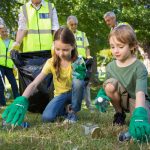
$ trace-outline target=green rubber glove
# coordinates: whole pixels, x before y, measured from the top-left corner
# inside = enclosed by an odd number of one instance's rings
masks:
[[[20,125],[21,125],[21,124],[23,121],[26,113],[29,106],[29,102],[27,98],[23,96],[20,96],[16,98],[13,103],[6,108],[2,115],[2,118],[7,122],[5,123],[10,123],[10,124],[15,126]]]
[[[111,100],[106,94],[103,88],[101,88],[98,93],[94,103],[95,103],[96,108],[101,112],[106,112],[106,111],[108,107],[110,99]]]
[[[80,64],[82,65],[75,66],[72,74],[75,78],[82,80],[84,80],[86,75],[86,68],[85,64]]]
[[[86,68],[85,64],[83,64],[81,65],[76,67],[75,72],[79,73],[78,74],[76,77],[77,79],[84,80],[84,79],[86,75]]]
[[[84,59],[83,60],[82,56],[78,56],[78,57],[72,64],[72,69],[73,69],[72,73],[73,77],[79,79],[80,80],[84,80],[86,76],[86,67]]]
[[[129,129],[129,133],[131,134],[132,138],[136,140],[145,141],[147,137],[148,141],[149,140],[150,132],[150,124],[148,122],[148,115],[146,109],[142,107],[137,107],[139,108],[135,108],[132,115],[130,122]]]

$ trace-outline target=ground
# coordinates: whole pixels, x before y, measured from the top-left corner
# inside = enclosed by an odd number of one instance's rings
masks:
[[[122,131],[126,131],[129,123],[129,114],[127,114],[126,125],[120,127],[116,126],[112,126],[112,123],[114,111],[112,106],[109,106],[107,113],[100,113],[97,109],[92,113],[84,107],[84,103],[82,109],[78,115],[80,120],[75,124],[70,125],[68,124],[62,125],[62,119],[64,118],[59,118],[56,122],[52,123],[42,123],[41,118],[41,114],[35,114],[28,112],[25,121],[30,122],[30,127],[26,129],[19,128],[12,130],[14,131],[8,130],[4,130],[0,125],[0,149],[3,150],[32,150],[146,150],[150,149],[150,143],[145,143],[139,144],[141,143],[126,142],[122,143],[118,142],[118,134]],[[100,128],[100,138],[94,139],[89,135],[84,135],[83,125],[87,125],[85,124],[90,123],[94,125],[98,125]],[[98,86],[94,85],[92,88],[92,99],[94,99],[98,90]],[[150,89],[150,77],[148,83]],[[4,110],[0,110],[1,113]],[[8,100],[8,105],[10,102]]]

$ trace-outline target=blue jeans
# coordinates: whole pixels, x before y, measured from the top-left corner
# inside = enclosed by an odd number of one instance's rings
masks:
[[[0,70],[2,74],[4,80],[4,76],[6,76],[8,80],[11,85],[11,86],[13,93],[14,99],[19,96],[18,88],[15,77],[14,78],[13,70],[9,68],[1,66],[0,65]],[[6,100],[4,96],[4,87],[1,77],[0,79],[0,104],[2,105],[6,105]]]
[[[71,98],[72,92],[70,91],[65,93],[64,93],[58,96],[55,96],[48,104],[43,112],[42,116],[42,120],[45,122],[53,122],[58,116],[62,116],[66,115],[66,111],[65,107],[66,105],[71,103]]]
[[[72,91],[67,92],[53,98],[48,104],[43,112],[42,116],[42,120],[45,122],[53,122],[58,116],[62,116],[67,115],[66,108],[64,107],[68,104],[71,104],[72,106],[73,111],[76,112],[80,111],[83,97],[84,93],[84,81],[76,79],[73,79],[73,82]]]
[[[81,110],[82,101],[84,96],[85,83],[84,80],[80,80],[75,78],[73,78],[72,89],[72,102],[71,100],[72,109],[75,113]]]

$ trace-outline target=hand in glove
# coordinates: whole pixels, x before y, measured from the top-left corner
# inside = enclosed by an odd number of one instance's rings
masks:
[[[147,137],[148,140],[150,137],[150,125],[148,121],[148,115],[146,109],[142,107],[137,107],[139,108],[135,108],[132,115],[130,122],[129,129],[129,133],[131,134],[132,138],[136,140],[145,141]]]
[[[86,75],[86,66],[84,61],[82,57],[78,57],[78,59],[73,63],[72,64],[73,72],[73,76],[78,79],[83,80],[84,80],[84,79]]]
[[[106,112],[107,108],[109,104],[110,99],[106,94],[103,88],[102,87],[99,91],[95,100],[95,105],[98,110],[102,112]]]
[[[23,96],[20,96],[16,98],[12,104],[8,106],[4,112],[3,111],[2,118],[7,122],[5,123],[10,123],[12,125],[21,125],[21,124],[23,121],[29,105],[29,102],[27,98]]]
[[[15,50],[19,51],[20,47],[20,43],[18,42],[14,42],[12,46],[11,50]]]
[[[75,72],[79,74],[75,77],[78,79],[83,80],[85,78],[86,74],[86,68],[85,64],[81,64],[83,65],[80,65],[75,68]]]

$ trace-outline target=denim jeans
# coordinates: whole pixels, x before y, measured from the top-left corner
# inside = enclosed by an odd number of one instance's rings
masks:
[[[64,93],[58,96],[55,96],[48,104],[43,112],[42,117],[43,122],[53,122],[58,116],[62,116],[66,115],[66,111],[65,107],[66,105],[71,103],[71,98],[72,92],[70,91],[65,93]]]
[[[71,100],[72,109],[75,113],[81,110],[81,106],[84,95],[85,84],[84,80],[80,80],[75,78],[73,78],[72,89],[72,102]]]
[[[72,91],[67,92],[53,98],[48,104],[43,112],[42,116],[42,120],[45,122],[53,122],[58,116],[62,116],[67,115],[66,108],[64,107],[68,104],[71,104],[72,106],[73,111],[76,112],[80,111],[83,97],[84,93],[84,81],[76,79],[73,79],[72,87]]]
[[[0,65],[0,70],[2,74],[4,80],[4,76],[6,76],[8,80],[11,85],[11,86],[13,93],[14,99],[19,96],[18,88],[15,77],[14,78],[13,70],[10,68],[5,67],[1,66]],[[4,96],[4,87],[1,77],[0,79],[0,104],[2,105],[6,105],[6,100]]]

